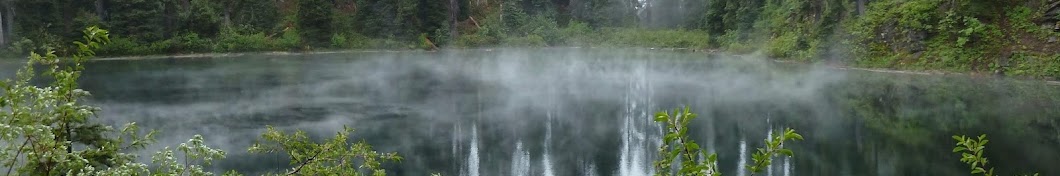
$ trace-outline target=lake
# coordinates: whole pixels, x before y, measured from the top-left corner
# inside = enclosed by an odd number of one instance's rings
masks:
[[[145,150],[151,152],[186,141],[194,134],[203,134],[208,143],[230,153],[208,169],[218,172],[233,170],[251,174],[280,171],[291,167],[283,154],[248,154],[246,150],[269,125],[286,130],[301,129],[318,138],[330,137],[346,126],[356,129],[351,140],[364,140],[380,151],[400,153],[406,160],[386,165],[391,175],[426,175],[437,172],[446,175],[651,175],[663,128],[650,120],[655,112],[687,106],[700,115],[691,126],[690,137],[708,150],[718,153],[720,170],[727,175],[750,175],[742,170],[756,147],[762,147],[771,130],[795,128],[806,140],[784,144],[795,151],[795,157],[776,157],[765,175],[968,175],[969,169],[952,150],[955,142],[950,136],[987,134],[991,141],[985,153],[1000,175],[1039,172],[1043,175],[1060,175],[1060,108],[1060,87],[1041,82],[958,75],[923,75],[851,71],[825,66],[770,62],[762,57],[718,55],[638,49],[535,49],[458,50],[434,52],[350,52],[303,54],[250,54],[234,56],[128,60],[100,60],[89,63],[81,81],[82,88],[94,94],[87,103],[101,107],[100,120],[109,124],[139,123],[143,128],[160,130],[159,142]],[[149,153],[143,153],[143,161],[149,162]]]

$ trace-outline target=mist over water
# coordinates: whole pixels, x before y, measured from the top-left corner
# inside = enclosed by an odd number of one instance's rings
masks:
[[[210,168],[216,171],[235,170],[250,174],[289,169],[287,156],[251,154],[245,152],[267,125],[289,130],[302,129],[317,137],[330,137],[347,125],[356,129],[353,139],[363,139],[380,151],[397,152],[405,158],[404,162],[386,165],[392,175],[426,175],[436,172],[449,175],[651,175],[662,128],[650,120],[654,112],[687,106],[700,115],[693,123],[690,136],[707,150],[717,152],[722,173],[740,175],[751,154],[773,130],[791,127],[803,134],[807,140],[785,144],[795,151],[796,157],[776,157],[768,175],[956,175],[967,172],[951,149],[950,135],[988,133],[992,140],[988,154],[1001,172],[1038,171],[1044,175],[1059,174],[1060,153],[1054,148],[1059,144],[1060,96],[1056,88],[1032,82],[948,76],[918,76],[845,71],[816,66],[773,63],[759,57],[714,55],[630,49],[502,49],[429,52],[367,52],[291,55],[249,55],[234,57],[96,61],[89,64],[81,86],[94,94],[90,102],[104,109],[99,116],[109,124],[136,122],[146,129],[160,129],[159,142],[144,151],[153,151],[183,142],[195,134],[204,134],[208,144],[229,152],[228,157]]]

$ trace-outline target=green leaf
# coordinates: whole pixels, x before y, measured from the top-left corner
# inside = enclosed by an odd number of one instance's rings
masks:
[[[664,115],[656,115],[656,117],[654,119],[655,122],[666,122],[668,118]]]
[[[697,144],[693,142],[690,142],[686,144],[686,147],[687,149],[696,151],[700,150],[700,146]]]
[[[785,133],[784,138],[789,139],[795,139],[802,140],[802,136],[794,131],[794,130],[789,128]]]
[[[789,157],[794,155],[793,151],[792,151],[789,149],[780,149],[779,148],[778,153],[788,156],[789,156]]]
[[[982,168],[976,168],[970,172],[973,174],[984,173],[987,172]]]

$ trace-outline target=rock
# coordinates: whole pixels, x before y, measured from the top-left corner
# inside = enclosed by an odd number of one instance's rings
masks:
[[[917,52],[924,51],[926,47],[926,39],[930,37],[927,31],[921,31],[917,30],[919,31],[914,31],[907,34],[907,41],[910,41],[909,42],[906,49],[913,52]]]
[[[1050,43],[1054,43],[1058,41],[1058,40],[1057,36],[1052,36],[1048,38],[1047,42]]]
[[[1054,30],[1060,31],[1060,1],[1056,1],[1049,5],[1048,9],[1045,14],[1043,14],[1041,21],[1041,22],[1043,29],[1048,29],[1050,28]]]
[[[1060,20],[1058,16],[1059,14],[1060,16],[1060,1],[1056,1],[1049,5],[1049,7],[1045,14],[1042,16],[1049,19],[1057,20]]]

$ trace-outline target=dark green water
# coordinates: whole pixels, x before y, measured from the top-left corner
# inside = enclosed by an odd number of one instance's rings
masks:
[[[268,124],[284,129],[302,129],[322,138],[335,133],[345,125],[358,129],[355,135],[383,151],[395,151],[407,158],[403,163],[387,165],[393,175],[426,175],[433,172],[449,175],[649,175],[662,129],[649,118],[656,111],[688,105],[701,116],[693,124],[692,137],[705,147],[720,154],[720,166],[726,175],[741,175],[739,163],[750,162],[749,155],[768,135],[769,129],[796,128],[807,140],[788,144],[796,153],[794,158],[776,157],[769,175],[967,175],[967,168],[952,151],[954,134],[988,134],[991,140],[986,153],[1001,175],[1035,172],[1060,176],[1060,115],[1060,88],[1037,82],[961,76],[909,75],[838,70],[825,67],[773,63],[752,57],[724,57],[693,53],[660,52],[645,50],[566,49],[509,50],[486,51],[402,52],[367,52],[297,55],[249,55],[236,57],[93,61],[82,79],[82,87],[94,94],[90,102],[105,109],[100,116],[108,123],[137,122],[146,128],[162,130],[158,143],[146,151],[153,151],[185,141],[195,134],[204,134],[209,144],[230,152],[228,158],[211,167],[216,171],[237,170],[251,174],[288,168],[286,156],[246,154],[246,149]]]

